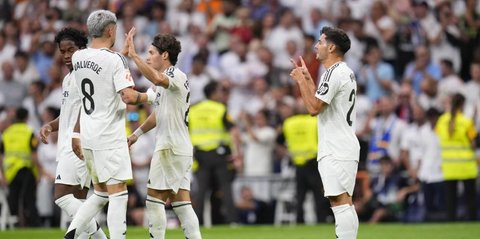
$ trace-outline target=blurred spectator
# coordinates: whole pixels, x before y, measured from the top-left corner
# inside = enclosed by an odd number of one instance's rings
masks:
[[[14,66],[12,62],[6,61],[1,65],[3,73],[3,77],[0,81],[0,90],[1,94],[3,94],[5,102],[4,101],[4,106],[7,107],[17,108],[17,107],[21,106],[23,99],[26,97],[27,93],[26,87],[20,83],[18,79],[14,78]]]
[[[168,16],[169,22],[177,35],[186,35],[191,25],[195,25],[204,30],[207,26],[207,20],[205,15],[201,12],[195,11],[196,1],[190,0],[181,0],[176,12],[171,12]]]
[[[4,62],[12,60],[16,51],[16,49],[15,45],[8,44],[6,41],[6,36],[4,31],[2,30],[0,30],[0,66],[2,66]]]
[[[50,79],[51,79],[50,83],[47,86],[47,91],[48,93],[43,103],[44,106],[49,106],[57,108],[61,108],[61,103],[63,96],[62,86],[63,76],[61,70],[62,68],[55,65],[52,65],[49,70],[48,74]]]
[[[417,136],[420,140],[421,138],[419,147],[421,150],[419,165],[417,172],[418,177],[421,182],[422,186],[421,186],[423,194],[425,200],[426,218],[427,221],[436,221],[445,219],[445,188],[444,179],[441,166],[442,161],[440,143],[439,139],[434,130],[437,120],[440,115],[439,111],[433,108],[426,110],[426,122],[421,127]]]
[[[380,157],[388,156],[395,166],[400,164],[400,143],[406,128],[406,123],[394,114],[395,104],[394,99],[390,96],[383,96],[378,101],[372,110],[366,123],[365,128],[366,132],[371,133],[371,137],[367,159],[367,169],[372,179],[374,179],[380,174]]]
[[[410,82],[402,82],[398,91],[396,102],[396,105],[395,112],[399,119],[403,120],[404,122],[409,123],[413,120],[413,106],[412,106],[415,101],[416,98],[412,89]]]
[[[465,113],[466,116],[474,120],[475,125],[477,129],[480,129],[480,93],[479,95],[480,89],[480,62],[472,62],[470,65],[470,73],[471,77],[469,81],[465,85],[464,89],[464,93],[466,98]]]
[[[246,186],[242,186],[240,194],[240,200],[234,204],[238,213],[239,222],[243,224],[256,224],[262,222],[262,218],[264,218],[268,208],[267,203],[262,201],[255,198],[252,191],[250,187]]]
[[[43,41],[40,45],[40,49],[36,52],[35,52],[33,56],[33,60],[35,64],[40,75],[40,80],[47,84],[51,83],[51,79],[48,72],[50,68],[53,64],[53,59],[55,52],[56,47],[53,41]]]
[[[49,135],[49,144],[40,144],[38,148],[38,162],[40,166],[39,179],[36,192],[37,198],[36,204],[40,218],[41,218],[43,226],[52,227],[55,221],[54,216],[54,186],[57,163],[56,158],[58,134],[55,132]],[[60,110],[56,108],[48,107],[43,111],[42,116],[43,122],[49,122],[57,118],[60,114]]]
[[[215,46],[217,51],[221,54],[225,53],[229,48],[231,34],[230,33],[234,26],[236,26],[238,22],[238,18],[235,14],[235,11],[239,5],[236,0],[229,0],[227,1],[222,1],[222,12],[215,15],[212,20],[208,25],[207,32],[213,40]]]
[[[264,1],[260,0],[249,0],[247,4],[247,6],[250,10],[251,9],[250,15],[251,19],[255,21],[256,22],[260,22],[269,11],[270,10],[268,5],[269,4]]]
[[[248,114],[243,112],[240,116],[239,119],[245,128],[245,132],[242,132],[241,138],[244,145],[244,161],[243,176],[271,176],[273,171],[273,152],[275,144],[276,134],[275,129],[268,125],[268,112],[265,110],[260,110],[250,118]]]
[[[166,21],[167,9],[165,2],[161,1],[159,2],[157,1],[153,3],[153,4],[150,12],[148,22],[146,27],[145,25],[145,34],[152,38],[159,32],[160,27],[161,23],[165,22]]]
[[[24,227],[34,227],[40,225],[39,217],[36,205],[36,178],[35,173],[36,169],[43,170],[39,168],[37,153],[38,140],[33,133],[33,130],[26,124],[28,117],[28,112],[25,108],[20,108],[15,111],[15,122],[7,128],[3,133],[0,145],[0,158],[3,171],[0,177],[0,182],[2,185],[7,184],[9,191],[8,198],[11,214],[18,216],[19,226]]]
[[[22,106],[29,111],[29,115],[28,124],[36,133],[43,124],[42,118],[41,117],[41,113],[45,107],[44,107],[43,103],[45,98],[45,91],[46,85],[41,81],[35,81],[29,86],[28,95],[23,101]]]
[[[421,82],[421,92],[419,96],[418,97],[418,101],[424,110],[431,108],[434,108],[441,112],[443,111],[444,107],[445,107],[444,102],[441,101],[438,92],[438,81],[434,79],[430,78],[427,78]]]
[[[231,35],[239,37],[240,40],[246,44],[249,44],[250,42],[253,38],[253,32],[252,28],[253,24],[252,20],[250,18],[250,9],[246,7],[241,7],[237,9],[235,13],[238,20],[237,24],[231,28]]]
[[[202,55],[198,54],[193,57],[192,62],[192,69],[188,74],[189,84],[191,96],[190,100],[192,105],[193,105],[205,99],[205,96],[203,91],[204,87],[213,79],[210,75],[206,70],[207,66],[206,63],[206,59]]]
[[[366,64],[362,68],[359,77],[359,81],[365,85],[366,90],[366,94],[371,102],[376,102],[380,97],[390,95],[393,91],[395,82],[394,81],[395,77],[392,65],[386,62],[382,61],[382,51],[377,45],[371,45],[366,48],[365,54],[365,58]]]
[[[440,25],[438,29],[428,28],[428,34],[431,34],[432,39],[430,39],[430,49],[431,53],[432,61],[440,65],[442,59],[449,59],[452,63],[454,72],[459,72],[461,67],[462,61],[460,54],[460,46],[462,43],[462,33],[458,25],[458,19],[453,13],[451,7],[451,2],[444,1],[436,7],[436,13],[438,17]]]
[[[437,122],[435,130],[439,138],[441,146],[442,164],[442,170],[446,186],[446,204],[448,220],[453,221],[457,220],[458,196],[457,198],[459,182],[463,185],[463,193],[467,209],[465,216],[467,220],[473,221],[477,219],[476,188],[475,181],[478,176],[478,169],[474,149],[474,140],[477,135],[477,131],[472,120],[464,116],[463,109],[465,101],[465,97],[460,94],[454,94],[451,100],[450,110],[441,115]]]
[[[40,79],[40,76],[35,66],[31,63],[30,58],[30,56],[25,52],[21,51],[17,51],[15,54],[15,65],[16,67],[14,73],[14,79],[18,79],[19,83],[22,83],[25,87],[29,87],[31,83],[35,81]]]
[[[470,64],[473,59],[473,50],[478,44],[478,40],[480,40],[480,14],[478,10],[478,0],[465,0],[465,6],[464,13],[460,16],[459,23],[458,23],[462,33],[463,41],[460,47],[461,53],[462,65],[460,75],[462,79],[467,79],[473,77],[469,75],[470,71]]]
[[[456,93],[464,93],[464,81],[455,73],[454,68],[453,62],[448,59],[443,59],[440,61],[440,65],[442,76],[441,80],[438,83],[438,92],[440,101],[445,103]]]
[[[395,49],[393,45],[393,40],[396,30],[395,23],[392,18],[388,15],[388,11],[387,6],[384,2],[380,1],[374,1],[370,9],[370,16],[366,20],[364,24],[364,30],[367,35],[374,37],[377,41],[379,45],[380,51],[382,52],[381,59],[393,65],[395,61],[396,55]]]
[[[265,46],[269,47],[274,54],[274,58],[273,65],[278,68],[289,72],[292,66],[290,61],[291,57],[291,52],[289,52],[288,46],[289,42],[294,45],[298,49],[303,49],[304,45],[303,35],[302,31],[295,23],[295,17],[291,9],[286,8],[281,11],[279,24],[273,28],[272,32],[264,39]]]
[[[430,78],[434,80],[439,81],[441,77],[441,70],[439,66],[431,61],[429,48],[423,45],[421,45],[415,48],[415,60],[407,65],[404,73],[403,80],[411,82],[414,91],[416,95],[420,94],[421,90],[421,84],[426,78]]]
[[[245,103],[249,107],[245,107],[244,112],[245,112],[251,115],[254,115],[261,111],[262,109],[266,108],[267,103],[269,100],[268,96],[270,96],[268,90],[269,87],[267,82],[263,79],[261,78],[257,78],[259,79],[254,79],[251,83],[251,93]]]
[[[408,185],[405,178],[402,177],[397,170],[394,162],[387,156],[380,158],[380,172],[379,177],[372,180],[372,186],[374,198],[371,205],[372,205],[374,209],[372,215],[369,220],[369,223],[377,223],[383,221],[396,221],[401,218],[402,208],[404,201],[409,193],[418,191],[419,189],[418,185]]]
[[[332,22],[328,19],[329,13],[328,7],[321,8],[319,7],[314,7],[310,8],[306,8],[305,10],[308,11],[308,14],[303,13],[300,15],[302,19],[302,29],[306,34],[314,36],[314,42],[320,38],[321,29],[326,26],[333,26]],[[314,1],[302,1],[302,3],[307,2],[316,2]],[[328,6],[330,4],[324,4]]]
[[[231,41],[231,46],[230,50],[221,55],[220,60],[220,70],[224,77],[230,88],[230,95],[228,103],[228,109],[233,118],[236,119],[238,115],[246,106],[242,103],[247,100],[250,92],[249,88],[248,88],[255,76],[261,75],[264,69],[259,69],[256,59],[253,57],[253,53],[249,53],[246,44],[240,41],[239,37],[232,36]]]
[[[308,71],[312,77],[315,83],[316,86],[318,82],[320,77],[320,63],[316,58],[316,53],[313,48],[313,47],[316,43],[316,38],[312,35],[310,35],[304,34],[304,47],[302,53],[302,57],[307,67]]]

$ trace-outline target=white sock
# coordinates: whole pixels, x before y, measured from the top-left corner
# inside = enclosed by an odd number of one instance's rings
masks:
[[[336,206],[331,208],[334,214],[336,227],[335,229],[336,235],[338,239],[356,239],[357,232],[358,228],[358,218],[356,214],[355,209],[351,205],[345,204],[344,205]]]
[[[355,232],[355,236],[354,238],[358,237],[357,236],[359,225],[359,221],[357,213],[354,205],[351,205],[351,209],[353,214],[354,214],[354,220],[355,218],[354,222]]]
[[[190,201],[178,201],[176,202],[172,202],[172,206],[174,211],[178,217],[181,223],[182,228],[184,232],[186,238],[191,239],[202,239],[199,227],[199,222],[198,218],[193,209]]]
[[[151,196],[147,195],[146,201],[147,213],[149,228],[150,238],[159,239],[165,239],[165,234],[167,223],[167,219],[165,209],[165,202],[161,200]]]
[[[83,204],[79,201],[81,205],[77,210],[77,212],[74,217],[66,233],[65,238],[75,238],[81,234],[87,227],[95,227],[90,233],[95,232],[97,228],[96,222],[92,219],[105,205],[108,201],[108,197],[106,192],[102,192],[94,191],[94,194],[89,197]],[[68,215],[70,213],[67,211]],[[61,199],[57,199],[57,201]],[[56,203],[58,204],[62,202]],[[94,223],[92,226],[92,222]]]
[[[110,239],[126,239],[126,233],[127,229],[126,220],[127,207],[128,199],[128,191],[126,190],[121,192],[109,195],[109,202],[107,216],[107,222],[110,234]]]

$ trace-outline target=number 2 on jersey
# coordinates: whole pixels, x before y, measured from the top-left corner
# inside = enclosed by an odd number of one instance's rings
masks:
[[[82,93],[84,97],[82,99],[84,109],[87,115],[90,115],[95,109],[95,105],[92,95],[93,97],[94,91],[94,87],[93,83],[90,79],[86,78],[84,78],[81,83],[81,87]],[[89,102],[88,105],[89,106],[87,109],[87,101]],[[88,87],[88,92],[87,89],[87,85]]]
[[[353,123],[351,119],[351,115],[353,111],[355,103],[355,89],[352,89],[352,90],[349,96],[349,102],[350,102],[354,101],[353,102],[351,106],[348,111],[347,115],[346,120],[349,126],[352,126]]]

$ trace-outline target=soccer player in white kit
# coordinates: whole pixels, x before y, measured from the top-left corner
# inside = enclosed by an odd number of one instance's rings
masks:
[[[92,219],[102,208],[108,202],[107,222],[111,239],[124,239],[126,235],[126,215],[128,196],[126,181],[132,179],[132,171],[125,130],[126,122],[126,104],[135,104],[146,100],[146,94],[137,92],[133,89],[134,83],[127,65],[126,59],[120,54],[108,49],[115,44],[116,28],[116,15],[108,10],[98,10],[91,13],[86,21],[89,33],[92,38],[89,48],[75,52],[72,57],[73,72],[81,98],[80,129],[80,138],[83,156],[80,152],[80,158],[84,158],[94,186],[94,194],[89,197],[78,211],[68,229],[65,238],[76,238],[86,223]]]
[[[127,36],[124,54],[131,58],[145,77],[155,85],[155,91],[150,93],[149,98],[155,97],[153,104],[156,109],[146,120],[128,139],[130,145],[136,142],[139,136],[155,127],[156,127],[156,145],[150,167],[146,204],[149,223],[150,238],[161,239],[165,238],[166,223],[165,202],[170,199],[173,209],[180,221],[186,238],[191,239],[200,239],[199,221],[191,205],[190,190],[190,180],[189,176],[193,160],[193,147],[190,139],[188,127],[188,114],[190,103],[190,92],[188,80],[185,74],[175,67],[181,48],[180,42],[174,36],[167,34],[160,34],[155,37],[148,51],[148,56],[145,63],[137,54],[133,43],[134,27]]]
[[[71,59],[73,53],[80,49],[86,48],[88,40],[84,33],[74,28],[65,28],[56,34],[55,40],[65,63],[70,72],[64,77],[62,84],[63,97],[61,105],[60,116],[54,120],[47,123],[40,129],[40,138],[43,143],[48,144],[48,137],[51,132],[58,131],[58,149],[56,154],[57,164],[55,183],[54,190],[55,203],[71,217],[73,217],[82,204],[82,200],[86,199],[91,182],[85,163],[76,156],[72,149],[71,142],[73,134],[73,129],[76,123],[81,105],[80,98],[72,72],[73,69]],[[80,238],[88,238],[90,235],[94,238],[106,238],[106,236],[98,225],[96,221],[92,219],[89,223],[86,229],[86,233],[82,233]]]
[[[360,146],[355,134],[355,117],[356,82],[354,73],[343,60],[344,55],[350,48],[350,40],[344,31],[335,28],[323,27],[319,41],[315,44],[316,57],[327,70],[322,74],[320,83],[317,89],[302,58],[300,58],[301,66],[292,60],[294,67],[290,74],[299,87],[305,106],[311,115],[318,115],[318,169],[322,179],[325,193],[325,197],[329,199],[335,219],[336,238],[343,239],[352,239],[356,238],[359,224],[357,215],[352,202],[352,198],[358,164]]]

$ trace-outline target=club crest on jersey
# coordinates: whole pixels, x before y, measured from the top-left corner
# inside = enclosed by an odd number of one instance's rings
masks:
[[[329,90],[329,86],[327,82],[323,82],[320,86],[317,91],[317,94],[321,95],[325,95],[328,91]]]

